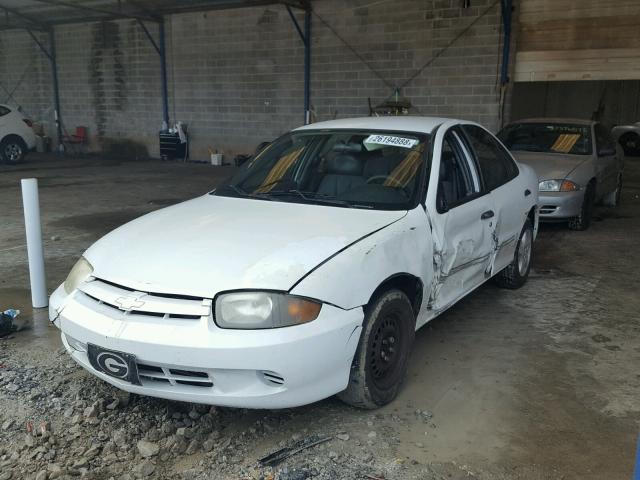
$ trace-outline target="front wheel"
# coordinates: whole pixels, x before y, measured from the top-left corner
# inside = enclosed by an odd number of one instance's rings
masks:
[[[572,230],[583,231],[589,228],[593,213],[595,202],[595,189],[592,183],[590,184],[585,191],[580,213],[578,216],[570,218],[568,222],[568,228]]]
[[[415,334],[415,317],[410,301],[404,293],[398,290],[389,290],[381,295],[365,308],[365,317],[360,341],[353,360],[348,387],[337,396],[347,404],[361,408],[372,409],[388,404],[396,397],[407,370],[408,362]]]
[[[525,284],[529,274],[531,266],[533,253],[533,226],[528,218],[521,232],[516,248],[514,258],[509,265],[495,276],[495,281],[498,286],[510,289],[517,289],[521,287]]]
[[[603,203],[605,206],[612,207],[617,207],[620,203],[622,188],[622,174],[620,173],[617,180],[616,189],[605,196]]]

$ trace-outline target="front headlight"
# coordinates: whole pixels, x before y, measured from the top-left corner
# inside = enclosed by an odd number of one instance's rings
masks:
[[[67,294],[70,294],[93,273],[93,268],[89,262],[83,257],[81,257],[72,268],[67,277],[64,283],[64,289]]]
[[[544,192],[566,192],[577,191],[581,188],[577,184],[569,180],[553,179],[549,180],[544,180],[539,183],[539,191]]]
[[[262,329],[283,327],[302,324],[315,320],[319,315],[322,304],[312,300],[280,293],[268,292],[234,292],[223,294],[217,297],[215,307],[215,322],[220,328],[239,329]]]

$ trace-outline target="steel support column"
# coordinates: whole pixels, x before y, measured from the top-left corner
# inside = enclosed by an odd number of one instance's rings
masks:
[[[168,94],[167,75],[166,58],[165,35],[165,23],[163,18],[159,25],[159,51],[161,75],[161,83],[163,107],[163,122],[168,128],[169,124],[169,115]]]
[[[312,13],[309,6],[305,9],[304,24],[304,31],[302,30],[289,5],[285,6],[295,27],[304,45],[304,124],[310,124],[310,84],[311,62],[311,21]]]
[[[57,136],[59,149],[62,153],[64,147],[60,148],[63,144],[63,137],[60,107],[59,85],[57,69],[57,59],[55,37],[55,33],[53,27],[49,31],[49,36],[50,58],[53,86],[55,117]]]
[[[501,70],[501,85],[506,85],[509,81],[509,61],[511,45],[512,12],[513,8],[513,0],[501,0],[501,6],[503,26],[504,35]]]
[[[311,63],[311,10],[305,10],[305,20],[304,24],[305,28],[304,35],[304,45],[305,49],[304,62],[304,100],[305,120],[305,124],[309,124],[311,120],[310,115],[310,85]]]
[[[27,30],[28,33],[49,61],[51,70],[53,88],[54,112],[58,144],[59,148],[63,143],[63,134],[60,113],[60,105],[59,86],[57,70],[57,63],[55,37],[54,29],[52,27],[48,32],[49,50],[47,50],[37,37],[31,30]]]
[[[159,38],[157,43],[142,20],[137,20],[148,39],[160,57],[161,85],[163,106],[163,121],[168,128],[169,124],[168,90],[167,81],[166,57],[165,38],[165,33],[164,18],[158,19],[159,33]]]

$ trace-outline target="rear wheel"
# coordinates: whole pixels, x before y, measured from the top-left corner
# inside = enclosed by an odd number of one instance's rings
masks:
[[[578,216],[570,218],[568,222],[568,228],[572,230],[583,231],[589,228],[593,213],[595,202],[595,188],[593,184],[589,184],[586,189],[580,213]]]
[[[529,274],[532,260],[533,250],[533,228],[529,219],[527,219],[521,232],[517,245],[513,261],[504,269],[494,277],[497,285],[504,288],[513,289],[517,289],[521,287],[525,284]]]
[[[620,137],[619,142],[623,148],[625,155],[629,156],[640,155],[640,135],[632,132],[628,132]]]
[[[5,163],[12,164],[20,163],[26,154],[26,147],[21,138],[14,135],[7,137],[0,142],[0,156]]]
[[[380,407],[392,401],[396,396],[407,372],[408,361],[415,334],[415,317],[410,301],[404,293],[398,290],[390,290],[377,297],[365,310],[365,317],[363,329],[357,350],[352,364],[348,387],[337,396],[346,403],[361,408],[372,409]]]

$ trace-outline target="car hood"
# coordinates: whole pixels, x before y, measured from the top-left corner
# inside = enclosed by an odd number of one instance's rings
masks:
[[[521,163],[526,164],[533,168],[537,175],[539,180],[558,179],[564,179],[574,170],[580,165],[592,157],[585,155],[576,155],[530,152],[524,152],[516,151],[511,154]]]
[[[141,291],[195,296],[211,298],[220,291],[238,289],[266,289],[287,291],[301,278],[320,263],[337,252],[373,232],[391,224],[406,215],[406,211],[379,211],[207,195],[142,216],[112,231],[89,248],[84,255],[94,268],[93,276]]]

